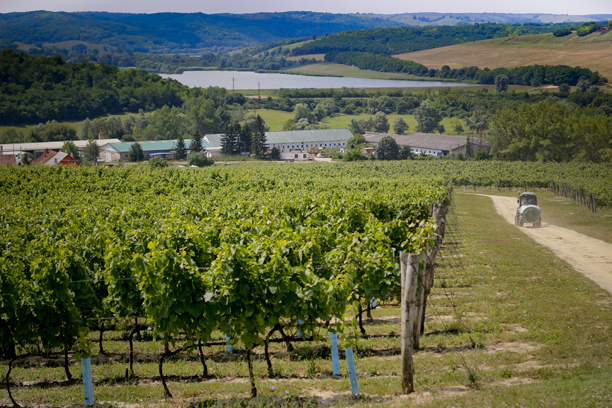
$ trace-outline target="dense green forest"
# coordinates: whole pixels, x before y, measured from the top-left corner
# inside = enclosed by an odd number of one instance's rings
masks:
[[[34,57],[6,48],[0,52],[0,124],[40,123],[50,120],[78,120],[113,113],[136,112],[140,109],[153,110],[167,105],[174,106],[183,104],[183,95],[188,92],[188,88],[176,81],[149,74],[144,71],[132,70],[120,72],[118,68],[104,64],[95,64],[88,62],[67,64],[58,56],[49,58],[40,56]]]
[[[405,73],[426,77],[467,81],[475,81],[481,84],[493,84],[495,79],[499,75],[507,75],[510,84],[537,86],[551,84],[557,85],[566,84],[575,86],[581,78],[587,80],[592,84],[599,85],[608,80],[586,68],[571,67],[563,65],[553,66],[543,66],[539,65],[511,68],[481,69],[477,67],[454,69],[444,65],[441,69],[429,69],[425,66],[412,61],[401,60],[385,55],[360,52],[330,52],[325,55],[325,61],[354,66],[364,70]]]
[[[76,40],[89,43],[95,48],[103,46],[117,47],[126,52],[152,52],[156,53],[218,51],[247,47],[274,40],[327,34],[356,29],[397,26],[403,24],[379,18],[352,15],[309,12],[296,12],[241,14],[168,13],[140,14],[93,12],[75,13],[35,11],[24,13],[0,14],[0,38],[7,43],[21,42],[40,48],[54,46],[46,43],[57,43]]]
[[[292,52],[296,55],[302,55],[328,53],[334,51],[357,51],[388,55],[399,54],[476,41],[495,38],[552,32],[559,28],[559,25],[526,24],[476,24],[468,25],[433,27],[400,27],[353,30],[326,36],[297,48]]]

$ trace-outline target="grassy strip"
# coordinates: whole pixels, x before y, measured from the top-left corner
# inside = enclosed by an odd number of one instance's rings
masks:
[[[544,222],[576,231],[587,236],[601,240],[605,242],[612,243],[612,208],[598,208],[596,213],[591,212],[586,206],[577,203],[576,201],[559,196],[549,191],[537,191],[538,203],[542,210],[542,217]],[[478,193],[516,197],[519,191],[476,190]],[[474,190],[466,190],[466,192],[471,192]]]

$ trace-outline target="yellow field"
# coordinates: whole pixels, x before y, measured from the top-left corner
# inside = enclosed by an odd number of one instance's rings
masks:
[[[538,64],[543,65],[560,65],[579,66],[598,71],[612,81],[612,31],[605,33],[593,33],[587,36],[579,37],[574,33],[567,36],[558,38],[550,34],[543,34],[487,40],[398,55],[396,57],[406,60],[412,60],[431,68],[439,69],[444,65],[456,68],[475,66],[482,68],[514,67]]]

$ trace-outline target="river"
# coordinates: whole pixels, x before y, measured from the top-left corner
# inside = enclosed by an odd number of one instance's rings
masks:
[[[344,77],[328,77],[267,73],[259,73],[248,71],[187,71],[182,74],[159,74],[165,78],[172,78],[190,87],[199,87],[206,88],[210,86],[223,87],[227,89],[248,90],[265,89],[315,88],[319,89],[340,88],[395,88],[418,87],[445,87],[468,86],[470,84],[451,82],[396,80],[371,79]]]

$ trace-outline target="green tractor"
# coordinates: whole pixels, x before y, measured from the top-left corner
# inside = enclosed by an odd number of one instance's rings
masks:
[[[518,206],[515,217],[515,225],[516,225],[522,228],[525,222],[534,224],[532,225],[537,228],[541,227],[541,210],[537,204],[537,197],[535,193],[527,192],[523,193],[519,192],[519,197],[517,201]]]

